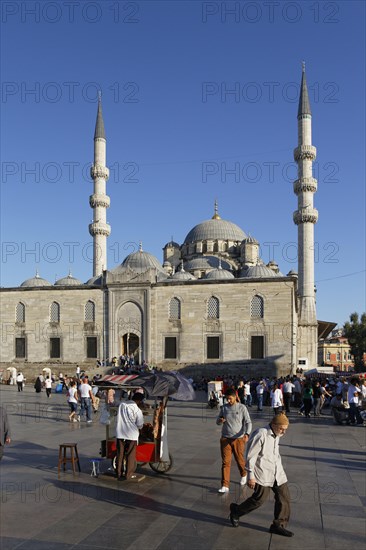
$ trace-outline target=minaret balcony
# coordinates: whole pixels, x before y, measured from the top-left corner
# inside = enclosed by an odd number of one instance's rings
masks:
[[[90,172],[92,179],[102,178],[106,180],[110,179],[109,178],[109,170],[108,168],[104,166],[99,164],[96,164],[91,167]]]
[[[302,192],[311,192],[315,193],[317,190],[317,180],[314,178],[310,177],[303,177],[294,181],[294,193],[297,195],[301,193]]]
[[[301,145],[294,149],[294,158],[297,163],[300,160],[310,160],[314,161],[316,157],[316,147],[315,147],[311,145]]]
[[[102,235],[107,237],[109,236],[111,232],[111,228],[109,224],[101,222],[97,221],[99,222],[94,222],[90,224],[89,225],[89,231],[90,235],[94,236],[97,235]]]
[[[318,219],[318,213],[317,209],[310,207],[304,207],[294,212],[293,216],[293,220],[296,225],[307,223],[313,223],[313,224],[317,223]]]
[[[89,203],[91,207],[92,208],[96,207],[100,207],[109,208],[110,204],[110,197],[106,195],[102,194],[102,195],[98,194],[94,194],[89,197]]]

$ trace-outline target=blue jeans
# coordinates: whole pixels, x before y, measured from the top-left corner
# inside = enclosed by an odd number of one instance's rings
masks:
[[[90,396],[85,398],[81,398],[81,408],[80,413],[82,417],[83,414],[84,409],[85,411],[87,421],[92,419],[92,409]]]
[[[259,411],[262,410],[263,404],[263,394],[257,394],[257,408]]]

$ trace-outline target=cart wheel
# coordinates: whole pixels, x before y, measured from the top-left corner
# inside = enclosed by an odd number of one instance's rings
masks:
[[[160,474],[164,474],[171,470],[171,469],[173,465],[173,459],[171,454],[169,452],[169,460],[164,462],[150,462],[149,465],[153,471]]]

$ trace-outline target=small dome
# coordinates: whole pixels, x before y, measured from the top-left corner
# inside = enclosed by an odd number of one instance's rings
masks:
[[[46,280],[40,277],[38,271],[37,271],[35,276],[32,278],[25,280],[20,286],[22,287],[26,287],[30,288],[39,287],[52,286],[52,284]]]
[[[72,276],[71,272],[69,272],[68,276],[60,279],[55,282],[55,286],[76,286],[83,285],[82,281]]]
[[[180,245],[174,241],[172,240],[166,244],[163,249],[165,249],[169,247],[180,248]]]
[[[164,271],[162,266],[157,258],[151,254],[142,250],[142,246],[140,242],[139,250],[128,255],[121,264],[112,270],[110,271],[113,273],[117,273],[128,269],[136,273],[142,273],[146,271],[151,268],[156,270],[166,275]]]
[[[196,280],[196,278],[190,273],[184,270],[183,263],[184,262],[182,262],[180,270],[175,273],[172,275],[171,280],[187,281],[188,280]]]
[[[218,268],[213,270],[207,273],[204,279],[215,280],[223,280],[234,279],[234,277],[233,273],[225,269],[221,269],[223,268],[221,267]]]
[[[298,273],[294,270],[290,270],[287,275],[287,276],[292,277],[298,277]]]
[[[259,244],[259,243],[255,238],[250,235],[248,235],[248,237],[243,241],[246,243],[255,244]]]
[[[272,269],[264,265],[257,265],[255,266],[251,266],[244,268],[240,271],[239,278],[271,278],[280,276],[275,273]]]
[[[102,284],[102,275],[98,275],[89,279],[85,284],[88,285],[101,286]]]

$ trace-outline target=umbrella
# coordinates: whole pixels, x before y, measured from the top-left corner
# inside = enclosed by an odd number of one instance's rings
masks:
[[[142,373],[139,375],[126,375],[122,376],[106,375],[96,382],[96,385],[103,387],[109,387],[116,386],[142,387],[150,397],[157,397],[172,396],[176,399],[187,401],[194,399],[195,393],[191,384],[184,376],[178,373],[166,371],[167,372],[147,373]]]

